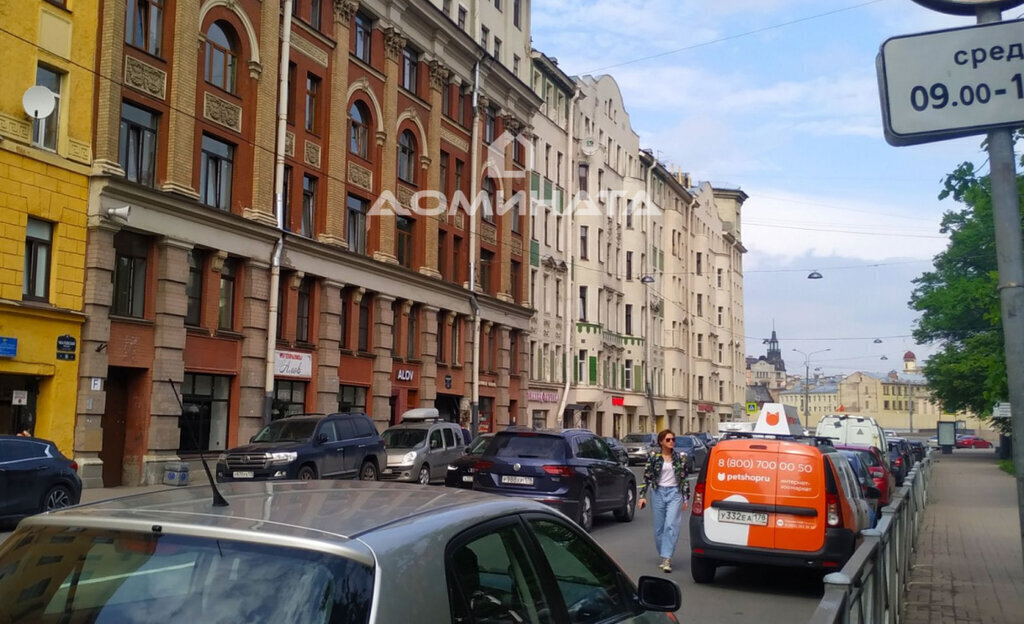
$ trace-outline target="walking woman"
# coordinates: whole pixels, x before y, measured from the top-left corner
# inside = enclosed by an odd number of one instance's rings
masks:
[[[657,437],[661,450],[649,453],[644,471],[644,483],[640,490],[638,502],[639,508],[643,509],[647,503],[649,496],[654,516],[654,536],[656,549],[661,559],[660,568],[665,572],[671,572],[671,560],[675,550],[682,520],[682,511],[687,507],[690,497],[690,491],[684,454],[675,452],[675,434],[667,429],[660,432]]]

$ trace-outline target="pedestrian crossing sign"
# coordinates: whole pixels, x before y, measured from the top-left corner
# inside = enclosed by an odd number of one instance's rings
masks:
[[[758,407],[756,402],[750,402],[746,403],[746,412],[749,413],[757,413],[758,411]]]

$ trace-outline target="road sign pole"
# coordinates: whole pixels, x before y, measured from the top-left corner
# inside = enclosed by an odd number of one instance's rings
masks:
[[[998,272],[1007,377],[1012,417],[1012,444],[1018,495],[1018,507],[1022,546],[1024,546],[1024,245],[1022,241],[1021,215],[1016,178],[1012,131],[1007,128],[988,132],[988,147]],[[978,24],[1002,21],[999,8],[982,7],[977,10]]]

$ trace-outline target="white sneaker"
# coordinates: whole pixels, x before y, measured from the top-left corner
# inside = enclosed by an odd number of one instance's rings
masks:
[[[671,564],[671,560],[668,558],[663,558],[659,566],[664,572],[669,573],[672,571]]]

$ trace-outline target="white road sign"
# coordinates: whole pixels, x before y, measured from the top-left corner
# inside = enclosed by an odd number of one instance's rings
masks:
[[[908,145],[984,133],[991,129],[1024,125],[1024,19],[920,34],[892,37],[882,44],[877,63],[878,75],[886,139],[891,145]]]

